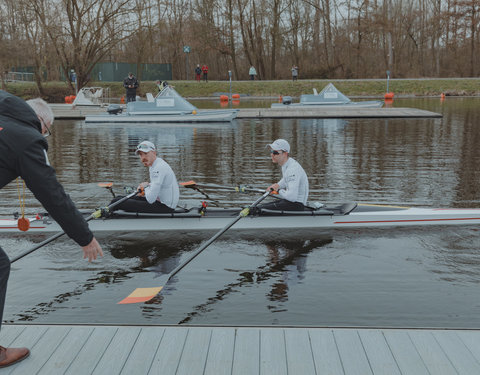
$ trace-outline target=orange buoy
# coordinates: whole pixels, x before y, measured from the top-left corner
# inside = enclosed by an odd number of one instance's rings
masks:
[[[120,100],[121,104],[125,104],[125,96],[122,96]]]
[[[227,95],[220,95],[220,101],[228,101],[229,99]]]
[[[394,93],[392,92],[388,92],[387,94],[386,92],[384,96],[385,100],[393,100],[394,97]]]
[[[443,100],[445,99],[445,94],[443,93],[441,93],[440,99]]]
[[[240,94],[232,94],[232,99],[240,99]]]

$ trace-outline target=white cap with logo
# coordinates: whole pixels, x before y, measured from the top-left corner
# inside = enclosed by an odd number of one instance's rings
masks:
[[[289,153],[290,151],[290,146],[288,142],[286,140],[282,139],[278,139],[273,142],[273,143],[267,145],[273,150],[278,151],[283,151]]]
[[[156,147],[155,146],[152,142],[148,141],[142,141],[137,147],[135,154],[137,154],[140,152],[144,152],[146,153],[150,151],[156,151]]]

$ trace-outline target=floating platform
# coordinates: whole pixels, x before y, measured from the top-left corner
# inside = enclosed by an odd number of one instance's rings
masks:
[[[2,346],[13,347],[25,346],[31,349],[31,355],[23,361],[4,370],[11,374],[73,374],[77,375],[104,374],[114,375],[119,374],[140,375],[149,374],[176,375],[209,374],[215,375],[230,374],[240,375],[327,374],[383,374],[387,375],[414,374],[454,374],[465,375],[480,374],[480,330],[406,329],[305,328],[279,327],[144,326],[35,325],[14,325],[4,324],[0,336]]]
[[[308,108],[289,107],[285,108],[247,108],[239,109],[237,119],[260,119],[301,118],[333,118],[340,119],[363,118],[442,118],[441,114],[425,110],[413,108],[353,108],[349,107],[341,108],[332,107],[324,108]],[[98,106],[76,106],[74,107],[70,104],[50,104],[56,119],[65,119],[84,120],[87,115],[104,114],[107,108]]]

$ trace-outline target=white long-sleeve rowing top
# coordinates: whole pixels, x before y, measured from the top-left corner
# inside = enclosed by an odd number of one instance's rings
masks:
[[[290,157],[289,157],[286,163],[282,167],[282,179],[278,182],[279,186],[279,196],[282,198],[292,202],[300,202],[305,205],[307,202],[309,191],[309,185],[307,176],[303,168],[297,161]]]
[[[150,168],[149,166],[150,184],[145,189],[145,197],[148,202],[152,204],[157,200],[162,203],[173,209],[175,209],[178,203],[179,197],[179,187],[174,173],[169,164],[159,157],[158,156]]]

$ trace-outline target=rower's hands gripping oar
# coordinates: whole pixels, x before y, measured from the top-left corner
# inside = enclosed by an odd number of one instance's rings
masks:
[[[270,195],[271,191],[267,191],[252,204],[241,211],[238,216],[229,223],[206,242],[198,249],[185,261],[168,274],[161,277],[162,286],[149,288],[136,288],[131,294],[117,304],[129,304],[133,303],[146,302],[150,300],[160,293],[164,287],[171,279],[175,275],[181,270],[202,252],[217,239],[242,218],[248,216],[251,209],[255,207],[263,200]]]
[[[29,254],[50,243],[57,239],[66,233],[62,231],[58,233],[39,243],[31,249],[27,250],[11,259],[10,262],[13,263]],[[132,197],[136,195],[140,191],[136,191],[103,208],[98,209],[91,214],[86,220],[87,222],[93,219],[101,217],[103,213],[108,212],[114,207]],[[84,247],[84,258],[88,257],[90,262],[93,257],[94,260],[96,255],[92,254],[92,253],[98,244],[95,239],[91,243]]]

